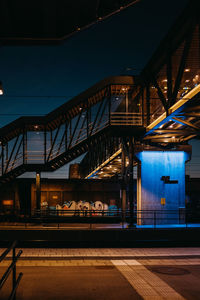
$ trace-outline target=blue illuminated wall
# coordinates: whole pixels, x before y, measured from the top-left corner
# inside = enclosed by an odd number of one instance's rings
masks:
[[[161,210],[161,213],[157,213],[156,219],[156,224],[166,224],[179,223],[179,209],[185,207],[185,161],[189,158],[187,153],[182,151],[144,151],[137,154],[137,156],[141,162],[141,189],[140,195],[138,201],[138,208],[142,210]],[[178,180],[178,183],[173,184],[165,183],[161,179],[162,176],[170,176],[170,180]],[[148,219],[141,221],[141,224],[152,224],[154,220]],[[154,215],[150,211],[149,214],[141,215],[142,216],[151,218]],[[177,213],[170,215],[166,210],[176,210]],[[161,205],[161,198],[165,198],[165,205]]]

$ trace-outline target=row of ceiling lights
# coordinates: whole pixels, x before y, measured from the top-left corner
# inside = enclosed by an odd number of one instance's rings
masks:
[[[94,177],[98,178],[105,177],[112,177],[114,174],[119,173],[120,173],[121,169],[121,158],[117,157],[119,158],[115,159],[111,162],[111,164],[105,166],[101,169],[100,170]],[[126,167],[127,167],[129,163],[128,164],[128,160],[126,160]]]

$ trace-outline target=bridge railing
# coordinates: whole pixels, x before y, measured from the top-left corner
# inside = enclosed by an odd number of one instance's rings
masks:
[[[111,112],[105,111],[107,112],[102,111],[100,117],[97,112],[91,117],[91,121],[89,124],[86,119],[86,112],[81,113],[84,118],[77,118],[71,125],[67,127],[67,132],[63,125],[54,130],[52,133],[49,131],[45,133],[44,131],[27,131],[25,136],[21,135],[8,142],[8,144],[3,149],[0,167],[0,176],[10,172],[21,165],[36,164],[44,164],[56,158],[60,155],[87,140],[87,138],[92,136],[109,126],[142,126],[142,115],[138,113],[126,112]],[[105,102],[107,107],[109,103]]]
[[[110,122],[112,126],[141,126],[142,124],[142,115],[141,113],[127,112],[112,112],[110,115]]]

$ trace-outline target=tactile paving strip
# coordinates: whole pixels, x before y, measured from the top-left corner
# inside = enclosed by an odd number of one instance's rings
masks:
[[[137,292],[139,294],[146,300],[166,299],[169,300],[175,299],[179,300],[183,300],[185,299],[172,288],[157,276],[151,272],[137,261],[135,260],[112,260],[113,265],[117,268],[128,281]]]

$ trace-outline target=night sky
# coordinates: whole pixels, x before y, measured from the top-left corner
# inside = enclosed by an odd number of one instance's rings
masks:
[[[4,96],[0,96],[0,127],[23,115],[44,115],[107,76],[123,74],[139,74],[150,58],[162,39],[169,29],[186,4],[188,0],[170,0],[166,1],[154,0],[141,0],[140,2],[112,17],[93,26],[85,31],[79,32],[61,44],[56,46],[2,46],[0,49],[0,80],[2,81],[4,89]],[[61,177],[66,176],[66,166],[55,173],[55,176]],[[190,172],[192,175],[194,165],[194,160],[190,166]],[[128,73],[126,67],[134,69]],[[198,157],[198,152],[193,154]]]

